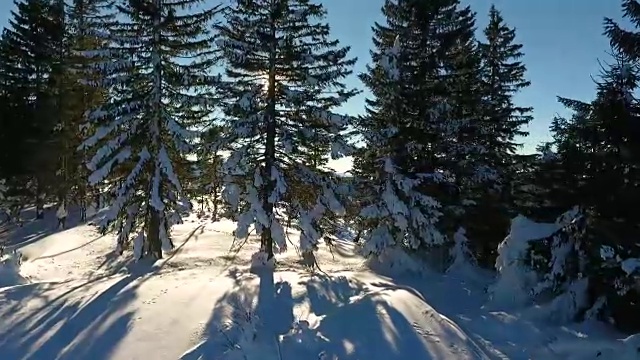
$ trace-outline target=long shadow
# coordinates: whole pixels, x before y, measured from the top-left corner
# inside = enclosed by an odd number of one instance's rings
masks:
[[[293,302],[291,285],[285,281],[274,282],[274,274],[272,269],[258,269],[252,272],[258,277],[258,284],[255,284],[255,277],[239,277],[237,273],[231,272],[230,275],[238,285],[234,290],[227,293],[217,301],[202,337],[203,341],[182,356],[180,360],[216,360],[245,355],[252,359],[253,348],[256,343],[266,344],[258,358],[277,358],[278,348],[277,344],[279,337],[288,333],[294,320],[293,311]],[[265,354],[265,349],[270,354]]]
[[[74,248],[63,251],[56,254],[49,255],[38,257],[31,260],[42,259],[53,258],[62,255],[81,249],[103,238],[106,235],[101,235],[81,245]]]
[[[50,295],[63,283],[39,283],[3,289],[0,293],[0,323],[4,325],[0,333],[0,359],[93,359],[109,359],[119,343],[127,335],[134,313],[125,309],[136,299],[136,290],[147,280],[160,271],[166,262],[171,260],[193,236],[198,229],[196,228],[188,236],[176,251],[162,263],[158,265],[151,261],[143,261],[136,263],[125,261],[119,262],[115,256],[106,256],[105,266],[113,266],[115,271],[106,273],[67,289],[62,293],[56,292],[54,297]],[[109,287],[87,302],[85,294],[80,291],[89,286],[114,281]],[[27,298],[40,298],[41,302],[36,309],[31,309],[25,314],[19,314],[24,310],[21,300]],[[129,274],[118,280],[112,280],[112,276],[123,269]],[[121,266],[116,270],[115,262]]]
[[[94,220],[96,217],[100,216],[100,211],[88,216],[86,222],[80,221],[80,209],[77,207],[70,207],[69,212],[66,229],[60,229],[57,225],[57,220],[54,207],[47,207],[45,210],[43,219],[35,219],[30,215],[29,220],[25,221],[21,227],[14,224],[4,224],[0,232],[0,243],[4,243],[11,248],[19,248],[36,242],[51,235],[67,230]]]
[[[325,352],[329,359],[336,358],[343,360],[370,359],[442,359],[446,354],[440,354],[438,348],[426,346],[424,336],[418,334],[412,323],[401,313],[365,284],[359,281],[342,277],[331,278],[322,276],[302,282],[306,288],[307,298],[297,300],[307,300],[314,314],[324,316],[319,325],[313,330],[308,330],[302,337],[306,342],[299,339],[290,342]],[[296,356],[303,350],[298,347]]]
[[[260,321],[262,334],[266,336],[270,336],[275,339],[279,335],[284,335],[289,331],[293,322],[293,302],[291,285],[285,281],[280,281],[274,284],[274,274],[272,269],[260,269],[255,272],[259,277],[259,289],[257,297],[256,312]]]
[[[414,292],[418,292],[431,307],[444,316],[446,320],[450,325],[458,328],[469,336],[475,346],[486,353],[493,353],[500,352],[504,357],[512,359],[522,359],[534,357],[542,344],[541,340],[548,337],[532,322],[498,311],[492,311],[484,307],[487,301],[487,296],[479,284],[474,283],[473,279],[465,279],[460,277],[443,275],[427,280],[405,275],[397,275],[392,277],[392,282],[382,282],[371,285],[383,288],[397,288],[410,289]]]
[[[105,264],[113,266],[113,270],[72,287],[52,298],[48,295],[52,289],[57,287],[62,283],[40,284],[31,284],[5,289],[0,293],[0,299],[14,300],[0,309],[0,323],[12,322],[5,332],[0,334],[0,359],[8,358],[51,359],[82,359],[87,358],[108,359],[116,346],[126,333],[133,314],[123,309],[136,299],[135,290],[154,274],[160,271],[162,267],[149,260],[133,263],[126,260],[118,261],[116,256],[106,256]],[[110,286],[95,298],[84,304],[81,298],[74,293],[101,282],[111,281],[111,277],[121,270],[126,270],[127,275]],[[26,298],[42,298],[43,304],[22,316],[13,316],[23,308],[19,300]],[[185,240],[182,246],[194,235],[195,229]],[[121,265],[117,270],[115,263]]]
[[[190,232],[182,243],[172,251],[173,252],[158,264],[154,260],[146,259],[136,262],[131,254],[127,256],[119,254],[115,251],[106,254],[101,263],[97,266],[96,270],[103,271],[97,278],[101,278],[123,272],[130,273],[139,273],[147,276],[140,280],[143,282],[162,271],[169,262],[182,251],[185,245],[191,241],[198,230],[199,230],[205,225],[200,225]]]
[[[12,312],[3,311],[0,321],[9,324],[0,336],[0,354],[6,359],[94,359],[105,360],[111,358],[111,354],[126,334],[134,313],[125,310],[126,306],[135,300],[136,294],[138,274],[132,274],[117,281],[88,302],[83,302],[81,298],[70,297],[68,292],[49,301],[39,309],[32,312],[30,317],[17,322],[12,321]],[[35,286],[31,291],[38,292]]]
[[[181,360],[216,360],[242,358],[318,359],[322,353],[326,359],[354,360],[359,359],[444,359],[449,354],[445,348],[448,344],[437,345],[438,339],[425,339],[425,334],[419,334],[412,322],[385,300],[372,288],[361,282],[340,277],[312,277],[299,283],[307,290],[305,295],[293,297],[291,284],[284,281],[274,282],[274,272],[262,269],[254,272],[258,277],[259,284],[253,279],[232,274],[236,286],[217,301],[202,337],[202,341],[182,356]],[[313,313],[321,319],[318,324],[311,324],[311,320],[294,318],[294,305],[306,303]]]

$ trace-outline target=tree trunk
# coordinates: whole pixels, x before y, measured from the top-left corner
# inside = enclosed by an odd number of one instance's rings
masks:
[[[218,187],[216,183],[213,187],[212,193],[213,199],[213,213],[212,218],[213,216],[213,221],[217,221],[218,217]]]
[[[154,256],[157,259],[163,259],[162,250],[162,242],[160,236],[160,225],[161,227],[160,215],[158,211],[150,207],[149,212],[148,226],[147,235],[148,249],[150,255]]]
[[[88,198],[87,188],[83,185],[78,185],[78,190],[76,195],[77,197],[78,204],[80,208],[80,221],[82,222],[86,221],[87,216]]]
[[[161,61],[155,59],[160,59],[160,50],[162,13],[162,0],[154,0],[147,9],[151,14],[153,21],[153,36],[151,53],[154,78],[152,103],[153,115],[152,138],[151,140],[152,144],[153,152],[157,151],[162,140],[159,133],[161,124],[162,82],[163,73]],[[148,213],[148,230],[147,234],[148,252],[157,259],[162,259],[162,241],[160,237],[161,215],[159,211],[151,206],[149,206]],[[152,193],[150,184],[148,196],[150,197]],[[153,183],[153,178],[155,171],[150,173],[152,178],[151,183]]]
[[[265,165],[263,169],[263,179],[264,183],[262,191],[263,209],[270,221],[273,215],[274,205],[269,200],[271,194],[275,188],[274,180],[272,180],[270,175],[275,163],[276,117],[276,68],[276,31],[275,27],[276,17],[276,10],[275,1],[271,0],[271,17],[269,43],[270,41],[268,82],[267,95],[267,120],[265,154]],[[273,251],[273,239],[270,227],[265,227],[261,233],[261,250],[267,253],[267,259],[271,259],[274,256]]]
[[[35,218],[39,220],[44,218],[44,203],[42,191],[40,183],[42,183],[38,180],[35,181],[37,182],[35,195],[36,197],[35,201],[36,203],[36,214]]]
[[[85,222],[87,219],[87,203],[85,198],[83,197],[79,200],[80,212],[80,220],[81,222]]]

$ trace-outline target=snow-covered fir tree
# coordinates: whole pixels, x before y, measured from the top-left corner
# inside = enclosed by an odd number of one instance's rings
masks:
[[[224,168],[226,174],[225,195],[228,201],[237,208],[239,222],[236,236],[245,237],[252,225],[261,236],[262,250],[270,260],[274,252],[285,248],[287,241],[282,222],[285,216],[294,219],[293,224],[300,232],[300,248],[307,256],[316,247],[323,233],[320,219],[327,213],[338,213],[344,211],[336,196],[337,183],[331,172],[324,166],[328,160],[323,151],[335,159],[350,154],[351,148],[343,135],[352,118],[336,114],[332,111],[356,94],[356,90],[346,88],[342,80],[351,73],[355,59],[348,58],[349,47],[340,47],[339,42],[329,38],[329,26],[325,22],[326,12],[322,5],[306,0],[237,0],[229,10],[225,26],[221,28],[222,39],[219,44],[225,54],[229,87],[228,125],[231,133],[228,145],[231,151]],[[281,214],[286,207],[288,214]]]
[[[485,88],[484,92],[485,100],[484,109],[491,122],[490,128],[493,142],[489,144],[495,166],[502,177],[507,173],[511,160],[511,155],[515,153],[521,144],[516,142],[516,137],[529,134],[522,128],[531,121],[530,108],[515,105],[514,95],[531,84],[525,77],[526,67],[521,60],[524,55],[522,51],[523,45],[516,42],[516,31],[506,23],[501,13],[493,5],[489,12],[489,23],[483,30],[486,40],[479,45],[482,64],[482,84]]]
[[[92,199],[95,207],[99,205],[97,194],[101,191],[97,186],[92,188],[88,184],[87,180],[91,172],[85,165],[92,149],[78,151],[77,147],[95,130],[94,124],[87,124],[85,114],[103,103],[107,96],[107,90],[96,84],[88,84],[85,80],[95,81],[100,79],[100,71],[92,65],[99,57],[88,58],[84,56],[84,51],[95,49],[106,45],[106,40],[101,38],[96,32],[104,31],[105,26],[114,19],[114,12],[109,10],[114,8],[115,0],[74,0],[68,10],[67,22],[68,52],[64,70],[65,84],[67,85],[64,104],[67,108],[66,117],[59,128],[62,145],[64,151],[60,174],[64,177],[63,182],[68,183],[64,197],[74,201],[80,205],[82,221],[87,215],[87,208]]]
[[[91,184],[108,183],[111,196],[110,208],[101,226],[103,230],[114,229],[119,233],[118,244],[121,250],[134,238],[134,251],[137,258],[148,254],[161,259],[163,251],[174,247],[169,234],[170,226],[181,221],[181,211],[191,205],[184,197],[181,179],[186,171],[185,155],[192,153],[198,133],[194,130],[210,115],[215,102],[212,86],[218,78],[209,74],[214,59],[209,56],[214,38],[211,33],[212,21],[218,11],[217,7],[207,7],[204,0],[132,0],[116,4],[117,20],[109,23],[97,33],[109,45],[84,53],[88,58],[97,57],[94,67],[100,71],[103,77],[94,84],[109,89],[110,100],[88,114],[89,122],[96,126],[96,131],[83,143],[82,148],[94,148],[94,154],[87,165],[92,172],[89,179]]]
[[[512,213],[511,185],[516,171],[514,163],[516,150],[520,147],[515,138],[528,135],[522,128],[531,120],[530,108],[515,105],[514,96],[521,90],[530,84],[525,78],[526,66],[520,61],[523,56],[522,45],[517,43],[515,30],[509,27],[498,10],[493,5],[489,12],[489,23],[484,29],[485,40],[479,44],[479,53],[481,61],[481,72],[480,89],[475,90],[481,95],[481,107],[476,111],[480,116],[480,130],[474,135],[483,146],[484,152],[480,155],[484,166],[492,175],[477,184],[474,195],[477,205],[468,212],[466,224],[470,237],[475,240],[474,249],[480,260],[487,265],[494,263],[495,251],[499,242],[505,235],[504,231],[508,226]]]
[[[2,84],[7,87],[7,112],[3,111],[2,132],[12,135],[4,140],[2,145],[11,151],[2,151],[11,156],[4,161],[5,169],[11,172],[10,176],[4,175],[9,182],[9,186],[22,196],[30,195],[34,199],[29,201],[36,204],[36,218],[44,217],[44,205],[46,198],[56,186],[55,175],[58,154],[51,136],[57,123],[56,88],[54,74],[63,34],[60,30],[61,17],[59,1],[43,0],[21,0],[15,2],[16,7],[2,35],[1,63],[3,68],[2,75]]]
[[[470,206],[474,205],[474,188],[480,184],[492,186],[495,176],[495,171],[486,160],[487,146],[479,135],[487,131],[486,126],[481,118],[481,78],[480,67],[481,63],[475,36],[475,14],[469,6],[464,7],[460,5],[460,1],[450,1],[436,12],[439,31],[434,35],[440,42],[443,63],[444,95],[450,108],[446,121],[445,143],[444,147],[447,169],[453,173],[458,192],[456,199],[448,205],[452,210],[451,215],[462,212]]]
[[[374,63],[361,78],[374,96],[367,101],[367,115],[362,118],[359,125],[365,145],[363,150],[358,152],[356,174],[365,192],[360,195],[363,208],[360,215],[363,226],[372,227],[363,234],[365,254],[376,255],[390,247],[403,246],[412,249],[422,249],[443,243],[445,238],[438,230],[437,223],[440,216],[440,204],[433,195],[446,184],[446,176],[439,172],[436,143],[443,132],[443,116],[448,110],[445,102],[434,87],[428,87],[438,82],[438,69],[436,61],[437,41],[432,35],[427,18],[440,10],[437,6],[430,8],[417,7],[412,2],[387,0],[383,8],[387,21],[386,25],[377,24],[374,28],[374,43],[377,50],[372,53]]]
[[[598,82],[596,99],[589,103],[565,99],[560,100],[575,112],[571,119],[556,118],[552,124],[554,157],[547,159],[548,166],[539,168],[542,173],[535,183],[546,191],[538,193],[545,200],[543,209],[548,213],[559,205],[576,208],[575,215],[562,217],[581,219],[578,223],[564,226],[561,232],[551,237],[530,243],[526,257],[539,277],[539,282],[531,293],[553,299],[552,305],[573,316],[589,317],[596,316],[602,319],[609,319],[624,330],[637,330],[640,293],[637,288],[637,277],[640,272],[640,246],[637,241],[637,225],[639,217],[635,204],[640,200],[638,188],[638,171],[640,167],[637,144],[640,136],[637,126],[640,116],[638,101],[633,94],[638,89],[639,63],[614,49],[614,62],[605,66]]]
[[[191,182],[194,194],[199,204],[199,216],[203,216],[207,212],[211,213],[212,219],[218,218],[222,202],[221,195],[223,178],[222,173],[222,166],[224,159],[217,147],[210,147],[209,144],[216,144],[217,140],[223,137],[225,129],[221,126],[215,124],[210,126],[201,134],[201,141],[202,145],[197,152],[197,159],[194,165],[194,177]]]

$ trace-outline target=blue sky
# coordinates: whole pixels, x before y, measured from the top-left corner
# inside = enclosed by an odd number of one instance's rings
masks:
[[[596,91],[591,76],[597,76],[600,70],[598,59],[607,60],[608,41],[602,34],[604,16],[621,20],[621,0],[461,0],[478,12],[478,28],[485,27],[488,10],[492,3],[502,12],[506,22],[516,29],[517,41],[523,44],[524,62],[528,68],[527,77],[533,84],[516,97],[517,104],[534,107],[534,119],[527,129],[531,135],[524,140],[523,152],[533,152],[537,144],[549,138],[548,126],[555,113],[568,114],[563,106],[557,103],[556,95],[590,101]],[[368,51],[371,46],[370,25],[375,21],[383,20],[379,10],[384,0],[324,0],[335,35],[345,43],[352,46],[353,54],[359,57],[357,71],[362,71],[369,58]],[[351,102],[347,107],[350,112],[359,112],[363,107],[363,96]]]
[[[530,136],[524,140],[524,152],[531,152],[540,141],[548,140],[548,124],[555,114],[567,114],[566,110],[555,100],[557,95],[589,101],[594,94],[594,86],[591,77],[599,73],[598,58],[605,59],[609,41],[602,35],[602,23],[604,16],[621,19],[620,0],[461,0],[471,5],[478,14],[478,27],[484,27],[489,7],[493,3],[501,10],[508,24],[516,28],[518,41],[524,44],[524,61],[528,68],[528,78],[533,84],[515,99],[521,105],[534,107],[534,119],[528,128]],[[369,50],[371,46],[371,26],[374,22],[383,20],[379,11],[384,0],[323,0],[328,12],[334,36],[352,47],[352,55],[359,58],[355,73],[362,72],[369,59]],[[5,25],[13,7],[13,0],[0,0],[0,24]],[[345,106],[346,111],[353,114],[361,113],[364,107],[364,93]],[[362,87],[355,75],[349,81],[351,86]]]

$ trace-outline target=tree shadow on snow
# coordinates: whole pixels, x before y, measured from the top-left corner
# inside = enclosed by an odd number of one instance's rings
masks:
[[[74,287],[52,298],[50,294],[57,288],[59,284],[32,284],[5,289],[0,294],[0,299],[41,298],[44,302],[39,308],[29,311],[29,315],[15,315],[23,305],[16,301],[12,308],[3,308],[0,312],[0,320],[4,325],[4,331],[0,333],[0,354],[7,359],[74,359],[109,359],[119,343],[126,335],[135,313],[125,310],[136,298],[136,291],[140,283],[136,281],[146,272],[140,271],[114,281],[106,277],[94,279]],[[92,284],[103,289],[89,294],[74,294]]]
[[[80,211],[79,207],[75,206],[69,208],[69,214],[66,229],[62,229],[58,227],[58,220],[55,213],[56,207],[46,207],[44,211],[44,219],[35,219],[35,208],[30,208],[24,211],[21,216],[25,219],[21,227],[14,224],[9,224],[5,223],[0,226],[0,242],[13,248],[19,248],[36,242],[44,238],[57,233],[71,229],[75,227],[95,220],[102,213],[98,212],[92,214],[88,214],[86,222],[80,221]]]
[[[307,299],[300,299],[308,301],[311,311],[317,316],[324,316],[315,329],[307,331],[306,340],[312,335],[315,339],[316,350],[324,351],[328,359],[353,360],[360,359],[439,359],[446,355],[441,353],[439,348],[428,342],[432,341],[419,334],[413,324],[404,315],[381,296],[381,292],[355,279],[349,279],[343,276],[331,278],[324,276],[301,282],[306,286]]]
[[[359,258],[361,257],[355,250],[354,252],[354,247],[353,242],[346,241],[341,239],[333,239],[331,243],[331,248],[330,250],[334,252],[343,258]]]
[[[293,297],[291,284],[285,281],[274,280],[274,272],[267,270],[256,271],[258,284],[254,276],[232,272],[228,273],[235,283],[234,288],[217,301],[211,317],[206,325],[201,342],[182,356],[181,360],[205,360],[238,359],[249,360],[308,359],[345,360],[368,359],[442,359],[447,355],[442,346],[437,344],[438,339],[426,339],[405,316],[382,297],[379,289],[370,288],[364,283],[343,277],[314,276],[298,283],[307,291]],[[302,309],[307,307],[316,317],[296,318],[293,308],[298,306]]]
[[[202,341],[182,356],[181,360],[257,359],[278,359],[276,345],[279,337],[288,333],[294,320],[293,311],[293,301],[291,285],[285,281],[274,281],[274,271],[266,268],[254,270],[254,275],[247,275],[231,270],[227,274],[235,283],[234,290],[228,292],[217,301],[212,314],[201,337]]]
[[[126,257],[118,256],[115,252],[106,256],[102,265],[107,271],[74,286],[71,281],[35,283],[0,289],[0,322],[4,325],[0,330],[0,359],[32,359],[36,360],[63,359],[75,360],[80,359],[110,359],[121,340],[125,338],[129,330],[135,313],[128,307],[136,301],[138,288],[154,275],[159,273],[164,267],[196,233],[197,227],[187,237],[182,245],[160,263],[150,259],[133,262],[130,256]],[[38,306],[22,313],[25,298],[35,302]],[[66,290],[60,294],[59,289],[63,284]],[[117,274],[122,275],[114,279]]]
[[[202,224],[188,233],[184,240],[174,249],[170,252],[162,259],[158,261],[150,258],[145,258],[136,262],[132,252],[128,251],[121,254],[118,251],[114,250],[104,255],[100,264],[95,268],[94,272],[98,278],[119,273],[141,273],[145,275],[145,278],[158,274],[164,270],[167,266],[171,266],[171,263],[174,259],[183,249],[186,244],[196,239],[198,235],[195,235],[203,228]],[[75,250],[99,239],[95,239],[79,247],[63,252],[64,253]],[[51,255],[56,256],[61,254]]]
[[[501,311],[492,311],[484,306],[489,301],[484,286],[471,277],[457,274],[434,274],[427,279],[413,274],[395,274],[390,282],[379,282],[371,285],[386,289],[406,289],[418,294],[452,327],[468,336],[470,346],[483,353],[500,353],[502,357],[513,359],[529,359],[539,351],[541,346],[548,345],[549,334],[544,334],[536,325],[529,321]]]

